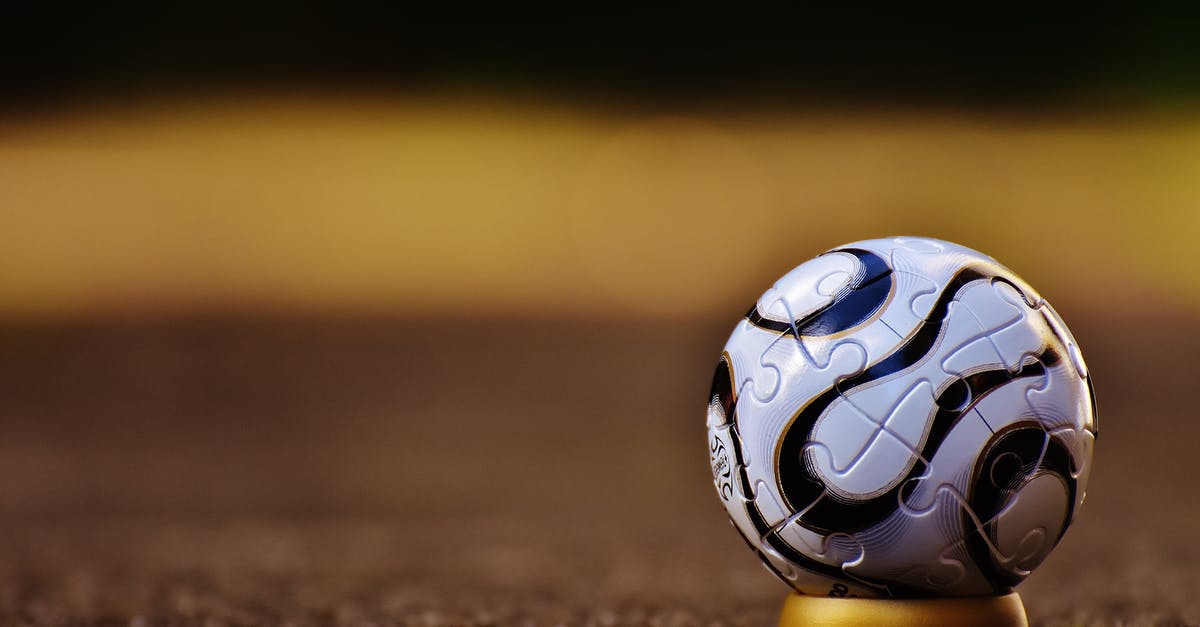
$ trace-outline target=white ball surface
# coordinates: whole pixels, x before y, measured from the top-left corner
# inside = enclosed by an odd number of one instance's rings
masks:
[[[978,251],[935,239],[907,237],[856,242],[825,253],[789,272],[761,296],[731,334],[717,367],[707,414],[710,455],[717,490],[735,526],[771,571],[801,593],[837,596],[987,595],[1005,593],[1032,571],[1059,541],[1084,499],[1096,433],[1094,394],[1078,345],[1054,309],[1014,273]]]

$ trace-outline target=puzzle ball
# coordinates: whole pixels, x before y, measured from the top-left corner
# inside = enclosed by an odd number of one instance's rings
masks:
[[[1097,429],[1093,388],[1077,343],[1054,309],[1013,272],[978,251],[936,239],[910,237],[862,241],[833,249],[793,269],[766,291],[735,327],[718,362],[707,412],[710,457],[716,489],[733,523],[769,570],[800,593],[837,596],[886,597],[990,595],[1007,593],[1043,561],[1064,534],[1084,499]]]

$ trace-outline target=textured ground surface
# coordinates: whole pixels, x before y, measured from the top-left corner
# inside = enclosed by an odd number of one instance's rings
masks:
[[[709,484],[703,437],[703,401],[726,324],[634,324],[580,321],[545,323],[466,319],[457,321],[196,321],[6,325],[0,338],[0,624],[211,625],[239,624],[348,625],[770,625],[786,590],[761,568],[729,527]],[[1164,314],[1131,321],[1060,307],[1085,349],[1100,395],[1101,431],[1090,495],[1076,526],[1043,567],[1020,588],[1033,622],[1041,624],[1198,624],[1200,616],[1200,500],[1193,358],[1200,346],[1192,319]]]

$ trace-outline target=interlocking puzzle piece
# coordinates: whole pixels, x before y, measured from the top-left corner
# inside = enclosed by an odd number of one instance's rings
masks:
[[[917,273],[928,266],[928,260],[936,257],[945,255],[948,243],[922,238],[895,237],[887,240],[875,240],[871,243],[878,242],[880,246],[886,249],[890,264],[894,271],[901,272]]]
[[[1001,357],[1005,366],[1011,371],[1015,372],[1031,360],[1040,360],[1046,347],[1042,334],[1030,325],[1017,323],[998,330],[989,336]]]
[[[997,331],[1007,328],[1024,319],[1031,310],[1020,293],[1009,283],[1002,281],[979,281],[962,289],[955,300],[963,305],[979,322],[983,328]]]
[[[942,361],[918,362],[877,381],[851,388],[839,388],[842,398],[909,447],[913,454],[919,455],[932,427],[931,420],[938,410],[955,410],[970,403],[971,386],[962,379],[968,371],[975,372],[979,364],[996,363],[999,359],[987,337],[987,332],[972,317],[959,314],[960,303],[950,302],[938,339],[939,350],[950,352]],[[953,398],[960,387],[962,392],[961,398]],[[955,366],[964,361],[961,368]]]
[[[800,516],[798,514],[775,530],[778,539],[801,550],[806,556],[804,563],[808,568],[808,591],[824,589],[832,596],[877,596],[886,590],[877,583],[847,574],[844,567],[848,564],[855,565],[862,562],[864,554],[863,546],[854,534],[844,533],[835,533],[825,536],[809,531],[797,522]]]
[[[975,405],[951,430],[939,451],[929,460],[922,458],[921,463],[927,466],[925,472],[907,482],[899,494],[900,515],[914,522],[923,519],[937,521],[932,524],[912,525],[906,539],[916,546],[938,546],[940,541],[946,547],[933,562],[914,557],[912,563],[920,565],[898,578],[926,590],[945,588],[978,590],[981,595],[992,590],[992,583],[966,564],[978,562],[979,555],[969,556],[954,547],[966,547],[967,537],[983,533],[1001,521],[1006,511],[982,516],[973,509],[966,494],[971,489],[970,478],[955,469],[973,466],[980,442],[988,442],[993,433]],[[1035,534],[991,546],[996,554],[988,558],[990,562],[1021,564],[1036,555],[1044,555],[1052,545],[1041,542],[1039,534]],[[1035,467],[1040,463],[1042,448],[1038,447],[1029,460],[1015,460],[1018,468]],[[999,404],[1009,404],[1020,398],[1022,389],[1018,384],[1010,398]],[[1045,439],[1044,431],[1036,429],[1037,438]]]
[[[891,272],[882,258],[877,253],[856,249],[830,251],[793,270],[760,297],[751,315],[755,324],[767,330],[790,335],[800,342],[806,360],[819,370],[827,368],[837,342],[847,328],[860,327],[856,332],[862,334],[861,324],[870,324],[869,316],[884,304],[890,292]]]
[[[922,274],[920,270],[922,264],[910,258],[913,255],[929,254],[941,245],[932,241],[924,243],[903,238],[897,238],[893,240],[873,240],[856,243],[854,247],[869,250],[886,259],[891,272],[890,279],[893,283],[893,303],[904,303],[909,307],[898,307],[894,304],[885,308],[881,317],[885,324],[893,328],[902,337],[924,318],[925,311],[917,311],[912,302],[922,296],[938,292],[938,285]],[[913,246],[914,250],[905,249],[905,245]]]
[[[953,504],[963,497],[958,485],[962,484],[964,479],[957,470],[963,466],[963,461],[974,458],[980,442],[986,442],[992,434],[987,424],[978,414],[973,407],[946,435],[941,447],[931,458],[919,457],[921,472],[905,482],[898,495],[900,510],[910,517],[921,517],[939,514],[935,511],[939,504]],[[953,501],[944,500],[948,495],[954,497]]]
[[[942,555],[969,553],[972,563],[978,566],[978,576],[994,587],[1010,586],[1020,581],[1048,555],[1069,523],[1084,486],[1078,479],[1085,478],[1083,469],[1071,468],[1072,446],[1087,447],[1090,433],[1069,428],[1047,432],[1037,420],[1012,421],[999,430],[981,455],[971,501],[954,492],[966,532],[961,540],[948,544]],[[1074,445],[1069,439],[1078,436],[1082,437]],[[948,493],[948,487],[941,486],[939,492]]]
[[[1069,360],[1079,378],[1086,379],[1090,377],[1089,370],[1080,351],[1078,344],[1073,335],[1065,325],[1055,309],[1047,302],[1043,301],[1041,307],[1038,308],[1044,319],[1060,342],[1066,346]]]
[[[780,390],[780,385],[785,381],[792,385],[815,393],[822,387],[832,385],[840,378],[852,376],[865,370],[868,359],[868,349],[858,340],[843,340],[839,342],[820,345],[821,351],[810,351],[805,342],[790,335],[780,335],[772,341],[760,357],[753,393],[756,400],[763,404],[773,402]]]
[[[738,441],[740,457],[739,461],[743,466],[748,468],[754,461],[753,451],[749,450],[745,445],[745,441],[741,436],[741,431],[737,424],[733,424],[733,433]],[[738,391],[735,403],[735,413],[736,411],[736,406],[746,400],[753,398],[753,382],[749,381],[744,381]]]
[[[886,581],[885,587],[890,597],[916,593],[924,595],[941,590],[957,590],[969,572],[969,556],[935,552],[931,555],[925,542],[938,540],[937,533],[926,533],[924,537],[911,539],[907,534],[903,543],[893,541],[886,530],[883,534],[875,533],[871,535],[883,537],[859,537],[864,547],[864,553],[862,563],[848,563],[843,567],[844,574],[857,580]],[[873,562],[877,568],[881,560],[871,559],[876,551],[885,556],[884,562],[893,565],[888,571],[861,572],[864,566]],[[898,523],[892,533],[904,531],[911,533],[918,528],[910,521],[898,520],[904,514],[898,514],[892,521]],[[955,508],[952,495],[942,497],[951,503],[941,507],[951,510]],[[927,526],[922,530],[929,532],[931,528]]]
[[[968,526],[964,528],[962,511],[970,508],[967,500],[960,489],[952,483],[946,482],[935,485],[926,478],[922,478],[929,493],[927,502],[921,504],[923,509],[914,508],[911,502],[902,504],[902,509],[913,519],[933,519],[937,523],[913,527],[924,532],[924,538],[913,538],[913,543],[925,547],[920,559],[912,559],[913,567],[905,572],[898,580],[928,591],[953,588],[961,591],[965,580],[974,570],[967,565],[972,563],[971,556],[962,551],[956,551],[951,548],[961,546],[964,538],[975,530],[976,522],[967,515]],[[981,594],[990,592],[991,586],[982,580],[977,592]],[[935,558],[929,559],[928,546],[941,546],[945,547],[934,553]]]
[[[811,460],[813,466],[821,476],[844,478],[860,461],[878,436],[881,427],[847,403],[838,403],[817,424],[810,439],[800,453]]]
[[[941,552],[941,559],[954,559],[976,565],[967,574],[977,581],[972,586],[984,593],[994,589],[996,585],[1015,585],[1040,564],[1053,548],[1066,523],[1057,513],[1058,507],[1065,507],[1065,493],[1054,475],[1042,474],[1034,477],[1021,491],[1006,508],[987,520],[981,520],[965,502],[960,505],[973,524],[963,538],[946,546]]]
[[[944,288],[949,280],[963,267],[977,266],[981,263],[999,267],[995,260],[970,249],[945,241],[899,237],[890,240],[890,255],[892,268],[896,271],[923,275],[933,280],[940,288]]]
[[[766,561],[764,565],[768,570],[779,576],[792,585],[797,585],[804,575],[793,565],[791,561],[776,550],[768,543],[760,539],[758,547],[754,547]]]
[[[748,499],[753,502],[767,524],[773,528],[785,523],[793,515],[773,493],[768,483],[760,479],[753,484],[753,492]]]
[[[1025,400],[1049,430],[1056,430],[1063,427],[1085,430],[1089,429],[1091,413],[1090,401],[1087,395],[1086,383],[1075,377],[1067,368],[1060,364],[1047,368],[1047,374],[1039,385],[1032,386],[1025,392]]]
[[[945,552],[938,557],[936,564],[927,566],[922,575],[924,587],[934,590],[949,590],[959,587],[967,576],[968,569],[965,567],[964,556],[960,554],[952,554]]]
[[[1069,453],[1073,462],[1090,459],[1093,455],[1095,444],[1095,436],[1089,429],[1070,426],[1065,426],[1047,431],[1048,435],[1059,442]],[[1073,465],[1069,475],[1078,482],[1081,494],[1087,485],[1090,473],[1090,464],[1079,463]]]
[[[800,520],[806,510],[796,513],[778,529],[779,536],[793,546],[803,550],[808,555],[826,555],[826,535],[809,529],[801,524]],[[830,563],[840,567],[841,561],[834,561]]]
[[[818,283],[816,289],[817,293],[823,296],[831,298],[838,296],[846,290],[854,277],[853,273],[846,271],[840,271],[830,274],[821,279]]]
[[[844,398],[836,403],[816,426],[808,452],[816,469],[827,481],[827,487],[844,495],[860,496],[889,490],[904,478],[917,459],[919,447],[926,432],[934,399],[930,383],[923,379],[917,381],[895,401],[893,392],[881,387],[874,388],[878,400],[893,404],[885,411],[872,415],[865,412],[855,403]],[[873,416],[884,416],[881,421]]]
[[[769,403],[775,400],[783,382],[800,370],[814,364],[810,355],[805,352],[802,345],[791,334],[777,335],[759,356],[755,377],[754,398],[762,403]]]
[[[759,314],[772,320],[791,325],[800,320],[830,305],[848,287],[859,270],[857,262],[853,256],[834,253],[819,256],[795,268],[783,276],[761,295],[756,304]]]
[[[799,348],[816,370],[829,370],[833,365],[833,371],[843,379],[861,372],[872,353],[871,347],[875,347],[875,352],[879,352],[883,346],[888,346],[894,343],[894,336],[888,328],[881,325],[870,325],[856,331],[854,340],[839,336],[828,337],[816,336],[801,336],[797,341]],[[855,369],[850,366],[858,364],[858,359],[844,355],[839,358],[843,363],[832,365],[833,360],[839,357],[835,354],[846,345],[856,346],[862,353],[862,366]]]
[[[1052,379],[1047,381],[1047,385],[1031,391],[1027,396],[1030,404],[1046,415],[1048,425],[1053,428],[1069,425],[1088,431],[1095,437],[1097,430],[1095,399],[1088,369],[1075,339],[1062,323],[1057,313],[1046,303],[1039,312],[1051,330],[1051,337],[1045,338],[1060,359],[1051,369]],[[1065,410],[1055,410],[1058,406]]]
[[[775,480],[775,453],[778,442],[777,435],[794,416],[794,412],[824,390],[832,387],[838,378],[860,373],[867,363],[866,351],[859,343],[847,341],[834,348],[825,369],[819,370],[805,360],[805,355],[799,342],[791,336],[779,336],[762,358],[763,365],[756,373],[768,373],[784,382],[769,399],[758,399],[756,386],[748,384],[739,400],[739,426],[746,466],[745,473],[752,481],[760,479],[773,484]],[[793,511],[803,510],[809,503],[792,502]],[[813,499],[820,493],[816,489]],[[770,524],[780,519],[771,519]]]
[[[794,579],[798,574],[790,565],[786,557],[771,549],[771,544],[764,540],[775,528],[787,522],[790,513],[775,496],[764,480],[751,478],[746,466],[738,463],[738,451],[741,446],[735,425],[728,425],[712,431],[713,435],[722,447],[733,451],[733,477],[726,491],[721,492],[722,498],[739,506],[727,508],[731,522],[745,538],[760,538],[759,546],[751,546],[769,562],[768,567],[784,579]]]
[[[761,356],[778,338],[779,334],[764,330],[750,323],[747,319],[743,318],[735,327],[726,346],[724,357],[728,360],[732,381],[731,386],[737,391],[737,398],[758,398],[771,399],[778,388],[779,381],[777,373],[759,373]]]
[[[982,371],[1002,369],[1011,375],[1011,370],[997,351],[990,335],[984,333],[975,336],[964,338],[958,348],[949,351],[940,361],[939,365],[942,371],[954,379],[960,379]]]
[[[1030,285],[1012,272],[1005,272],[1003,278],[999,277],[992,280],[993,283],[1002,284],[1011,289],[998,291],[1000,295],[1014,305],[1019,307],[1023,306],[1032,310],[1039,310],[1047,304],[1043,297]]]
[[[1025,576],[1035,568],[1049,552],[1068,522],[1061,514],[1071,506],[1066,502],[1069,496],[1060,478],[1052,474],[1039,474],[1029,479],[1011,504],[987,522],[993,530],[985,540],[993,558],[997,563],[1012,570],[1017,574]]]
[[[939,286],[927,277],[911,272],[893,271],[893,279],[895,286],[895,303],[882,313],[881,320],[902,338],[907,336],[927,319],[939,293]]]
[[[826,537],[822,546],[816,555],[827,562],[838,564],[844,570],[849,566],[861,564],[865,553],[861,542],[852,534],[837,532]]]

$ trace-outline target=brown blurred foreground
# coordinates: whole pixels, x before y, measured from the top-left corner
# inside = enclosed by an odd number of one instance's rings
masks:
[[[729,527],[710,487],[702,434],[702,400],[727,323],[650,324],[568,320],[461,319],[213,319],[6,324],[0,335],[0,618],[3,624],[583,625],[770,625],[786,590],[761,568]],[[1192,359],[1200,350],[1200,336],[1190,316],[1159,313],[1131,321],[1061,307],[1084,347],[1099,388],[1101,430],[1091,493],[1076,526],[1048,562],[1020,588],[1034,622],[1045,624],[1175,624],[1200,622],[1200,520]]]

